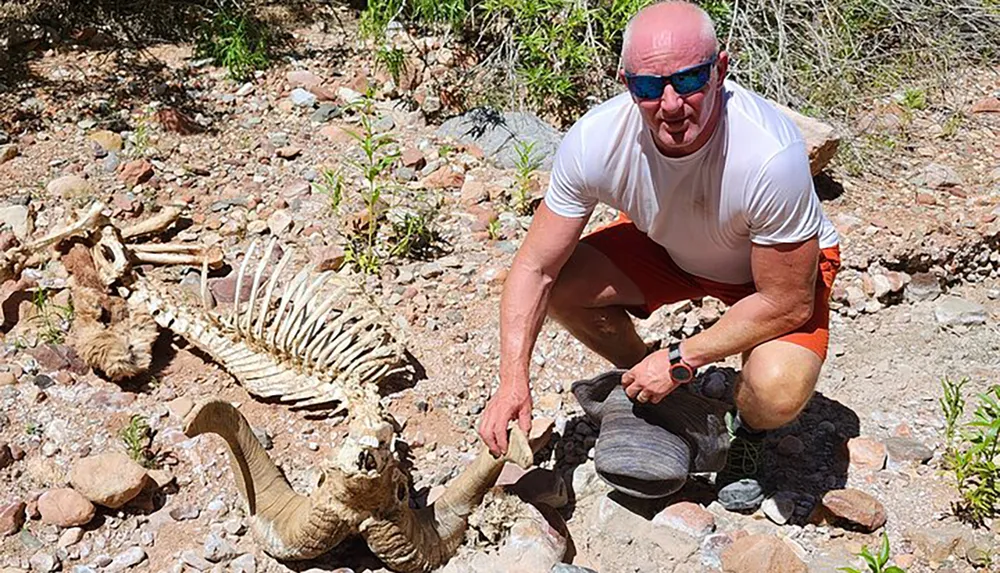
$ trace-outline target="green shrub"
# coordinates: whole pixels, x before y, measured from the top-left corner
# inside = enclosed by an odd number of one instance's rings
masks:
[[[254,71],[266,68],[270,61],[269,49],[270,33],[266,24],[254,17],[252,11],[239,5],[226,3],[214,12],[209,20],[203,24],[197,46],[197,55],[212,58],[215,64],[225,67],[233,80],[244,81],[252,77]]]
[[[1000,385],[994,385],[986,392],[978,395],[978,403],[970,420],[964,423],[960,421],[965,409],[965,402],[962,396],[962,387],[968,382],[964,379],[956,384],[948,380],[943,381],[944,396],[940,401],[945,422],[946,451],[944,457],[946,467],[953,473],[956,485],[962,499],[955,507],[956,513],[974,524],[982,524],[986,518],[996,517],[1000,508],[1000,424]]]

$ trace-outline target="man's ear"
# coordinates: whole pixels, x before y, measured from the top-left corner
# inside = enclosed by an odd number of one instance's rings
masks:
[[[624,69],[620,68],[618,70],[618,78],[619,80],[622,84],[627,86],[627,82],[625,76]]]
[[[727,76],[729,59],[727,51],[724,50],[719,53],[717,64],[716,66],[718,71],[719,79],[719,86],[723,83]]]

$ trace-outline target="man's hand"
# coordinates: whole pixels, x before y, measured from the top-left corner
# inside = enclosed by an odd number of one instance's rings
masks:
[[[658,403],[679,385],[671,379],[669,371],[670,366],[668,350],[661,350],[650,354],[638,364],[622,375],[621,383],[628,397],[641,403]]]
[[[499,390],[489,401],[484,412],[479,429],[479,433],[493,455],[498,456],[506,454],[508,445],[508,425],[509,421],[516,419],[519,426],[527,436],[531,428],[532,400],[527,384],[522,387],[507,386],[501,385]]]

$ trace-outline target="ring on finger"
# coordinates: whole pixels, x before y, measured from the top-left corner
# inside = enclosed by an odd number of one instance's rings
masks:
[[[648,401],[649,398],[646,392],[643,390],[638,393],[637,398],[636,396],[637,401],[644,403]]]

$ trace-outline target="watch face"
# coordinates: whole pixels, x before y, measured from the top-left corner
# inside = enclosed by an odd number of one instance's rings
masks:
[[[681,382],[686,382],[690,380],[692,374],[691,370],[683,365],[675,365],[671,367],[671,374],[674,379]]]

